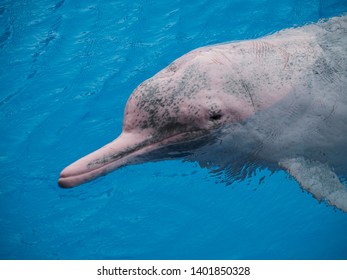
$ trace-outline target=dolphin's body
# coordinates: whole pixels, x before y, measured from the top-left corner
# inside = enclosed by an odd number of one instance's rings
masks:
[[[65,168],[60,175],[59,186],[72,187],[89,181],[125,165],[177,157],[197,161],[201,166],[226,171],[234,177],[256,168],[284,169],[319,200],[323,199],[347,213],[347,189],[344,183],[347,177],[347,15],[294,29],[288,29],[260,39],[209,46],[197,49],[181,57],[151,78],[139,85],[131,95],[126,105],[122,133],[117,139]]]

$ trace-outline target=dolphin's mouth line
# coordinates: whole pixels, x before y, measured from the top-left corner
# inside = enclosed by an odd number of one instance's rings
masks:
[[[197,137],[207,134],[206,131],[201,129],[202,130],[187,131],[178,133],[165,138],[158,141],[151,141],[151,138],[138,143],[124,151],[121,151],[95,160],[90,162],[86,166],[87,170],[83,172],[77,173],[71,175],[61,174],[60,178],[64,180],[73,180],[74,178],[78,179],[80,177],[87,176],[92,173],[98,175],[96,177],[104,175],[115,169],[117,169],[125,165],[129,164],[128,158],[136,157],[139,153],[140,155],[143,150],[148,150],[144,153],[150,152],[160,147],[165,144],[171,144],[175,143],[179,144],[181,139],[182,140],[188,141]],[[177,143],[171,140],[179,138]],[[107,170],[110,166],[114,167],[109,170]],[[119,165],[115,164],[119,161]],[[184,136],[190,136],[187,138]],[[96,166],[99,167],[92,168]],[[105,170],[105,172],[102,171]]]

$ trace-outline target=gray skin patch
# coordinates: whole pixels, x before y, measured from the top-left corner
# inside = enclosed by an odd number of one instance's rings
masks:
[[[199,115],[201,115],[201,110],[203,109],[197,99],[201,91],[210,91],[210,80],[207,74],[199,69],[199,66],[195,63],[186,66],[180,77],[154,77],[142,83],[134,92],[128,102],[136,104],[129,109],[128,105],[126,111],[126,116],[135,114],[138,116],[132,126],[142,129],[155,128],[156,136],[162,138],[168,135],[173,135],[177,133],[199,130]],[[219,119],[218,114],[221,115],[220,110],[216,104],[211,104],[211,110],[216,112],[215,120]],[[176,71],[177,67],[174,63],[169,66],[169,71]],[[185,112],[181,112],[182,106],[189,110]],[[181,117],[184,113],[184,118]]]
[[[328,63],[324,57],[321,57],[317,59],[312,70],[315,75],[319,75],[325,82],[333,83],[335,80],[339,78],[339,71],[333,66]]]

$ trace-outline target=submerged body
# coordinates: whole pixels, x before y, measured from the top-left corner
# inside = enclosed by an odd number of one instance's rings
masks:
[[[125,111],[122,134],[114,141],[70,165],[62,171],[59,183],[62,187],[70,187],[84,183],[125,165],[177,157],[197,161],[204,167],[216,167],[236,174],[246,166],[275,169],[282,168],[297,179],[301,186],[319,199],[323,199],[347,213],[347,189],[342,182],[347,175],[347,15],[295,29],[288,29],[260,39],[199,48],[181,57],[154,76],[137,87],[128,100]]]

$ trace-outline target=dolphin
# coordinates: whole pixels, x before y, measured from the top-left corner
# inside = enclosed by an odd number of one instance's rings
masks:
[[[61,187],[68,188],[85,183],[126,165],[177,158],[198,162],[201,167],[210,169],[212,173],[223,173],[233,180],[251,176],[256,169],[284,170],[298,181],[300,186],[317,198],[347,213],[347,190],[346,186],[347,170],[347,16],[343,15],[296,28],[289,28],[259,39],[240,41],[198,48],[182,56],[152,77],[139,85],[130,96],[125,108],[122,132],[115,140],[69,165],[61,172],[58,183]]]

